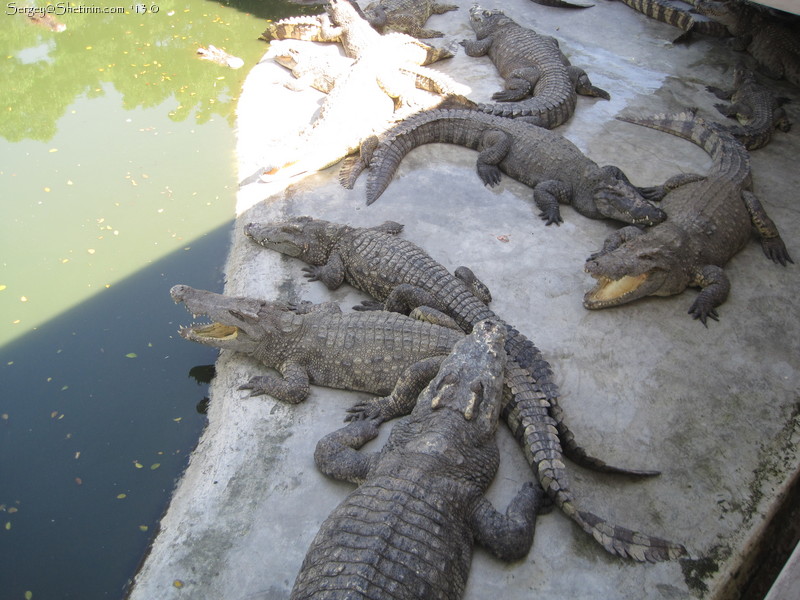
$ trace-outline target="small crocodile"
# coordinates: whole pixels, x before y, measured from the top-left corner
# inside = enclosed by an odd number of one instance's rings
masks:
[[[354,312],[343,316],[337,304],[290,304],[247,297],[232,297],[177,284],[169,291],[174,302],[182,302],[193,315],[210,317],[213,323],[183,327],[179,331],[181,337],[204,345],[249,355],[280,374],[255,376],[239,388],[253,395],[268,394],[283,402],[300,403],[308,396],[310,384],[370,393],[383,397],[356,404],[349,412],[353,415],[363,415],[383,421],[410,413],[420,390],[430,381],[441,361],[464,336],[464,332],[453,323],[415,309],[410,316],[384,311]],[[659,472],[618,468],[588,454],[575,441],[560,412],[550,416],[551,408],[529,375],[511,363],[506,366],[503,413],[513,433],[528,455],[543,451],[551,454],[550,460],[561,460],[560,447],[569,460],[595,471],[636,476],[654,476]],[[455,271],[465,283],[486,299],[488,291],[469,269],[461,267]],[[538,406],[540,410],[521,412],[525,406]],[[558,440],[554,437],[553,426],[558,430]]]
[[[361,149],[361,162],[369,167],[367,186],[367,204],[374,202],[388,186],[403,157],[414,148],[427,143],[452,143],[478,150],[477,171],[483,183],[492,186],[499,183],[502,172],[533,188],[533,199],[547,225],[563,222],[558,203],[570,204],[579,213],[590,218],[609,218],[632,224],[653,225],[667,218],[663,211],[649,203],[617,167],[609,166],[600,167],[585,155],[570,141],[556,133],[521,121],[471,110],[455,109],[439,109],[421,112],[401,122],[377,139],[368,139]],[[352,188],[353,178],[342,183]]]
[[[567,121],[574,112],[578,94],[609,99],[609,93],[592,85],[584,70],[571,65],[560,49],[558,41],[552,37],[542,35],[529,28],[522,27],[499,10],[486,10],[475,4],[470,11],[470,22],[477,39],[462,42],[467,55],[475,57],[488,55],[505,81],[505,91],[495,93],[492,98],[500,102],[495,104],[480,104],[477,109],[493,114],[524,119],[539,126],[551,129]]]
[[[655,20],[680,28],[685,32],[676,38],[672,43],[679,43],[689,41],[693,33],[698,33],[712,37],[722,38],[730,35],[726,27],[722,24],[706,16],[697,13],[692,9],[687,9],[669,0],[618,0],[633,9]]]
[[[696,7],[698,11],[722,23],[735,38],[735,49],[748,52],[758,63],[760,72],[768,77],[777,79],[784,78],[796,86],[800,86],[800,37],[787,25],[774,18],[767,12],[747,3],[737,2],[723,2],[708,0],[697,0]]]
[[[357,420],[319,440],[314,457],[318,468],[328,476],[358,484],[322,524],[307,553],[293,587],[289,600],[331,598],[371,600],[460,599],[463,595],[470,568],[473,547],[475,542],[506,562],[522,559],[532,546],[536,517],[545,500],[541,488],[528,482],[521,487],[503,515],[484,496],[497,471],[500,457],[495,437],[499,417],[503,367],[506,356],[502,346],[506,327],[490,321],[478,323],[471,334],[458,343],[428,387],[422,392],[411,415],[395,425],[383,449],[369,454],[357,451],[378,435],[378,425],[372,420]]]
[[[363,11],[369,23],[379,32],[392,31],[404,33],[421,39],[443,37],[443,32],[424,28],[425,24],[431,15],[438,15],[450,11],[458,10],[458,5],[450,4],[440,4],[433,0],[378,0],[367,5]]]
[[[471,289],[462,278],[455,276],[412,242],[397,237],[403,226],[390,221],[376,227],[359,228],[306,217],[296,217],[287,221],[272,223],[249,223],[244,230],[245,235],[259,245],[299,259],[310,265],[303,270],[311,281],[320,281],[333,291],[346,282],[376,299],[380,304],[367,302],[361,308],[369,310],[376,308],[404,313],[423,306],[430,313],[442,312],[468,333],[478,322],[487,319],[502,322]],[[524,432],[525,455],[545,490],[557,506],[610,553],[640,561],[657,561],[675,558],[685,552],[683,546],[611,525],[593,514],[577,510],[563,463],[553,455],[561,450],[556,436],[541,437],[539,424],[547,417],[548,404],[551,413],[560,414],[557,387],[553,381],[550,367],[534,344],[509,324],[504,323],[507,331],[505,344],[509,364],[528,373],[543,394],[541,401],[534,397],[518,400],[513,412],[520,421],[510,427],[517,433]],[[510,424],[514,417],[510,414],[505,416]]]
[[[232,69],[240,69],[244,64],[243,59],[232,55],[225,51],[210,44],[207,48],[203,47],[199,47],[196,52],[199,58],[213,62],[221,66],[226,66]]]
[[[740,126],[725,126],[726,130],[739,140],[749,150],[759,149],[768,144],[775,128],[787,133],[791,128],[791,122],[781,105],[788,102],[789,98],[778,98],[773,91],[758,83],[754,72],[739,64],[734,70],[733,90],[724,90],[710,86],[706,88],[719,98],[731,102],[726,104],[719,103],[714,105],[723,115],[738,119]]]
[[[706,325],[709,318],[718,320],[717,308],[728,296],[730,283],[722,267],[747,244],[754,228],[760,239],[763,251],[769,259],[784,266],[792,261],[775,225],[750,189],[752,185],[749,155],[743,145],[716,126],[707,124],[690,112],[671,115],[659,115],[648,118],[619,118],[624,121],[663,131],[691,141],[705,150],[714,161],[707,175],[681,174],[671,178],[658,188],[658,194],[663,196],[662,206],[669,217],[665,222],[643,231],[635,227],[624,227],[607,238],[602,249],[587,260],[585,270],[599,282],[583,299],[585,308],[598,309],[621,305],[646,296],[666,296],[680,293],[689,286],[703,288],[687,312]]]

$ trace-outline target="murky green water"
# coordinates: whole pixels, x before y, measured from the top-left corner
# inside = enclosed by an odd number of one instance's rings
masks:
[[[171,302],[167,290],[177,282],[219,291],[235,205],[234,108],[245,74],[267,48],[259,38],[265,19],[301,12],[296,6],[281,3],[187,0],[147,5],[147,13],[104,1],[96,4],[59,3],[53,16],[67,28],[59,33],[32,23],[22,14],[13,14],[24,2],[9,3],[0,16],[0,225],[0,598],[119,598],[147,548],[174,485],[205,423],[198,409],[214,352],[181,340],[175,332],[190,316]],[[235,70],[196,58],[196,48],[212,44],[245,61],[245,68]],[[124,14],[107,11],[118,5]]]

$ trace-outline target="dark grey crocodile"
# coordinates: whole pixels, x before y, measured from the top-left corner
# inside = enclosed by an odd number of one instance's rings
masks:
[[[725,126],[726,130],[739,140],[749,150],[759,149],[768,144],[775,128],[787,133],[791,128],[791,122],[782,106],[789,98],[778,98],[773,91],[757,82],[754,72],[740,64],[734,70],[733,89],[729,90],[708,86],[707,89],[721,99],[731,101],[724,104],[715,104],[716,108],[725,116],[738,119],[740,125]]]
[[[492,98],[500,102],[496,104],[480,104],[477,109],[493,114],[524,119],[539,126],[551,129],[567,121],[574,112],[578,94],[609,99],[608,93],[592,85],[584,70],[571,65],[560,49],[556,38],[542,35],[529,28],[522,27],[499,10],[486,10],[475,4],[470,10],[470,23],[476,35],[476,40],[462,42],[467,54],[474,57],[488,55],[505,81],[505,91],[495,93]]]
[[[421,66],[428,56],[423,44],[408,35],[398,33],[382,35],[375,31],[346,0],[332,0],[328,9],[331,28],[322,27],[315,39],[322,41],[341,41],[346,55],[354,60],[352,66],[337,77],[314,122],[294,139],[290,145],[283,144],[279,149],[270,148],[261,160],[263,166],[261,180],[268,181],[320,170],[357,151],[365,138],[388,127],[391,122],[407,114],[437,105],[444,96],[461,96],[468,90],[443,73]]]
[[[314,460],[321,471],[334,478],[360,484],[324,521],[305,557],[291,593],[290,600],[333,598],[353,600],[415,600],[426,598],[457,600],[463,596],[470,568],[473,545],[477,543],[505,562],[523,559],[532,545],[536,517],[545,499],[540,487],[528,482],[522,486],[504,514],[498,513],[484,495],[497,471],[500,459],[495,437],[499,416],[504,358],[503,343],[506,327],[490,321],[477,323],[471,334],[458,343],[428,387],[422,392],[411,415],[395,425],[382,451],[368,455],[357,450],[378,435],[378,425],[371,420],[359,420],[319,440]]]
[[[760,72],[769,77],[777,79],[784,78],[796,86],[800,86],[800,36],[784,23],[773,17],[767,12],[748,3],[738,2],[722,2],[707,0],[697,0],[696,7],[698,11],[722,23],[735,38],[735,48],[749,53],[758,63]]]
[[[370,24],[379,32],[394,31],[407,34],[421,39],[443,37],[443,32],[424,28],[429,16],[441,14],[459,9],[458,5],[450,4],[440,4],[433,0],[378,0],[367,5],[364,9],[365,16]]]
[[[240,353],[253,357],[280,374],[256,376],[240,387],[254,395],[266,394],[291,404],[306,400],[310,384],[371,393],[383,397],[357,404],[349,412],[383,421],[410,413],[421,389],[430,381],[441,361],[465,335],[454,323],[438,324],[443,320],[416,308],[409,316],[387,311],[356,312],[344,315],[335,303],[297,305],[245,297],[232,297],[177,284],[169,291],[174,301],[183,303],[193,315],[211,318],[213,323],[183,327],[179,331],[182,338],[208,346]],[[559,439],[565,456],[583,466],[600,472],[639,476],[654,476],[659,472],[618,468],[588,454],[575,441],[560,412],[550,417],[550,407],[536,384],[512,362],[506,367],[503,413],[515,436],[529,454],[540,451],[543,444],[554,460],[561,460]],[[461,267],[455,272],[468,286],[486,299],[488,291],[469,269]],[[539,411],[520,412],[525,406],[539,406]],[[558,430],[559,440],[554,437],[553,426]]]
[[[621,120],[664,131],[691,141],[706,150],[714,161],[707,175],[680,174],[668,180],[658,191],[664,198],[661,204],[669,217],[666,221],[646,230],[626,226],[608,237],[602,249],[587,260],[585,270],[598,281],[596,287],[584,296],[584,306],[591,310],[621,305],[646,296],[666,296],[680,293],[688,287],[703,288],[687,312],[705,325],[708,318],[718,320],[717,308],[728,296],[730,283],[722,267],[747,244],[755,229],[767,257],[783,266],[792,261],[776,227],[752,192],[749,154],[739,142],[716,126],[707,124],[690,113],[642,118],[625,118]]]
[[[708,36],[722,38],[730,35],[726,27],[713,19],[698,13],[693,9],[689,9],[670,0],[618,0],[637,11],[655,20],[680,28],[685,32],[672,42],[677,43],[689,41],[694,33],[699,33]]]
[[[500,181],[502,172],[533,188],[533,199],[547,225],[563,222],[558,203],[570,204],[579,213],[590,218],[609,218],[632,224],[651,225],[663,221],[666,216],[664,212],[647,201],[618,168],[610,166],[601,167],[586,156],[570,141],[556,133],[521,121],[471,110],[441,109],[421,112],[399,123],[376,140],[370,140],[362,146],[361,162],[369,166],[367,186],[367,204],[374,202],[388,186],[403,157],[414,148],[427,143],[452,143],[478,150],[477,172],[484,184],[495,185]],[[343,184],[351,187],[354,182],[351,178]]]
[[[284,222],[259,224],[251,223],[245,227],[245,235],[262,246],[302,260],[310,265],[304,269],[308,278],[322,282],[331,290],[347,282],[382,302],[381,308],[402,313],[420,307],[449,316],[467,333],[480,321],[487,319],[501,321],[470,289],[463,279],[453,275],[415,244],[397,237],[403,226],[390,221],[374,228],[358,228],[305,217],[297,217]],[[536,346],[510,325],[504,324],[507,330],[506,347],[512,367],[526,371],[542,392],[542,398],[523,398],[515,389],[516,405],[506,417],[513,431],[524,434],[523,446],[527,458],[542,485],[557,506],[611,553],[643,561],[656,561],[674,558],[686,552],[682,546],[610,525],[595,515],[577,510],[563,463],[557,456],[560,451],[557,436],[541,434],[540,424],[548,420],[547,410],[560,414],[557,399],[558,392],[549,366]]]

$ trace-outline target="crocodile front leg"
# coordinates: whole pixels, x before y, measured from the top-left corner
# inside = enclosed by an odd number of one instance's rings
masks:
[[[363,445],[377,437],[379,429],[379,422],[375,419],[365,419],[352,422],[346,426],[331,433],[322,438],[317,444],[314,455],[315,464],[322,473],[335,479],[361,484],[366,477],[378,455],[374,453],[363,454],[358,451]]]
[[[308,397],[310,381],[308,373],[305,367],[296,363],[286,363],[279,369],[282,377],[271,375],[254,376],[245,384],[241,385],[238,389],[243,390],[250,390],[250,397],[265,394],[269,395],[279,400],[292,404],[297,404],[304,401]]]
[[[343,283],[345,278],[345,271],[344,260],[340,254],[333,251],[324,265],[316,265],[308,266],[303,268],[304,276],[311,281],[320,281],[330,290],[338,289]]]
[[[793,262],[778,231],[776,226],[764,209],[757,197],[751,192],[745,190],[742,193],[742,198],[750,215],[752,223],[760,239],[763,251],[768,258],[774,262],[779,263],[783,266]]]
[[[535,520],[545,501],[545,495],[540,485],[526,482],[509,505],[506,514],[499,513],[485,497],[481,499],[472,516],[471,525],[475,541],[501,560],[512,561],[522,559],[528,552],[532,544],[535,530]]]
[[[534,201],[540,211],[539,216],[548,226],[552,224],[559,224],[564,221],[560,214],[559,203],[569,204],[571,190],[563,183],[556,180],[541,181],[535,185],[533,192]]]
[[[480,40],[463,40],[460,42],[464,49],[467,56],[476,57],[486,56],[493,42],[493,38],[490,36]]]
[[[402,373],[390,395],[357,403],[348,409],[345,420],[350,421],[364,419],[374,420],[379,424],[398,417],[410,414],[423,390],[437,374],[442,362],[447,357],[443,356],[429,358],[411,365]]]
[[[492,95],[492,99],[501,102],[519,101],[531,95],[536,84],[541,77],[542,73],[540,69],[534,66],[517,69],[513,71],[506,77],[503,91],[497,92]]]
[[[707,319],[719,320],[716,307],[722,304],[726,299],[730,290],[730,283],[722,268],[715,265],[706,265],[695,275],[691,285],[703,289],[692,304],[688,312],[694,319],[699,320],[707,327]]]

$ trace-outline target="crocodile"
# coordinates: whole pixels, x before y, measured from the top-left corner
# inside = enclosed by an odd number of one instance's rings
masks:
[[[210,44],[207,48],[203,47],[198,47],[196,53],[199,58],[204,60],[208,60],[222,66],[226,66],[234,70],[241,68],[244,64],[244,60],[238,57],[232,55],[227,52]]]
[[[285,85],[290,89],[300,91],[313,88],[324,93],[329,93],[333,88],[337,80],[346,76],[347,71],[352,67],[354,60],[348,57],[327,52],[319,45],[292,39],[272,41],[265,58],[273,60],[290,71],[296,80]]]
[[[557,434],[549,440],[541,439],[538,424],[547,419],[548,404],[551,413],[559,414],[558,393],[550,366],[533,343],[512,326],[503,322],[465,283],[463,278],[455,276],[418,246],[397,236],[404,228],[401,224],[389,221],[372,228],[358,228],[304,216],[274,223],[248,223],[244,229],[245,235],[259,245],[299,259],[307,263],[304,272],[311,281],[319,281],[333,291],[346,282],[375,298],[377,302],[366,301],[360,308],[366,310],[377,308],[402,313],[424,306],[429,314],[444,313],[468,333],[482,320],[491,319],[505,326],[508,363],[528,373],[542,395],[541,399],[531,398],[518,399],[506,418],[515,432],[525,451],[525,456],[548,495],[559,508],[610,553],[640,561],[659,561],[675,558],[686,552],[682,546],[658,538],[647,536],[610,524],[591,513],[578,510],[569,486],[564,463],[556,457],[560,450]],[[554,424],[551,434],[557,433]],[[524,433],[524,442],[518,437]]]
[[[477,171],[482,182],[491,186],[499,183],[502,172],[533,188],[533,199],[547,225],[563,222],[558,203],[570,204],[579,213],[590,218],[609,218],[632,224],[653,225],[667,218],[661,209],[651,204],[617,167],[607,166],[601,167],[582,153],[572,142],[552,131],[523,122],[473,110],[455,109],[439,109],[420,112],[396,125],[378,139],[369,138],[362,147],[361,163],[369,166],[367,186],[367,204],[374,202],[388,186],[403,157],[415,147],[428,143],[452,143],[478,150]],[[341,182],[352,188],[354,179]]]
[[[192,314],[210,317],[213,323],[181,327],[181,337],[204,345],[249,355],[281,375],[255,375],[238,389],[248,390],[251,396],[267,394],[281,401],[296,404],[307,399],[310,384],[370,393],[382,397],[356,404],[349,411],[348,419],[360,415],[385,421],[410,413],[420,391],[432,378],[441,361],[464,336],[464,332],[453,323],[415,309],[410,316],[384,311],[354,312],[344,316],[336,303],[313,304],[305,302],[296,304],[222,295],[181,284],[172,287],[170,294],[174,301],[183,303]],[[514,435],[529,454],[539,450],[535,444],[526,447],[526,426],[531,436],[534,430],[554,455],[550,458],[560,460],[559,441],[565,456],[577,464],[596,471],[640,477],[658,475],[657,471],[633,470],[613,466],[589,454],[578,445],[560,413],[550,416],[546,400],[528,375],[512,363],[507,364],[505,376],[503,414]],[[455,273],[486,300],[488,291],[469,269],[460,266]],[[521,415],[521,407],[538,404],[541,410]],[[558,440],[554,438],[553,427],[558,431]]]
[[[532,546],[536,516],[545,503],[542,488],[526,481],[511,501],[505,514],[499,513],[484,495],[498,470],[500,458],[495,436],[499,418],[503,368],[506,356],[503,350],[504,326],[490,321],[478,323],[471,334],[460,341],[444,362],[434,380],[422,392],[411,415],[394,426],[384,447],[377,453],[363,453],[358,450],[379,434],[378,424],[368,419],[355,421],[319,440],[314,455],[316,465],[326,476],[358,484],[322,524],[305,557],[289,599],[338,598],[373,600],[410,600],[424,598],[461,599],[469,573],[473,546],[477,543],[498,558],[510,562],[524,558]]]
[[[787,133],[791,127],[791,122],[782,106],[790,99],[777,97],[772,90],[759,84],[753,71],[740,64],[734,68],[733,90],[725,90],[707,85],[708,90],[721,99],[730,101],[730,103],[719,103],[714,106],[725,116],[738,119],[740,126],[725,126],[726,130],[739,140],[749,150],[759,149],[768,144],[775,128]]]
[[[392,31],[403,33],[422,39],[444,37],[444,32],[424,28],[425,24],[431,15],[438,15],[450,11],[458,10],[458,5],[438,3],[434,0],[378,0],[367,5],[363,11],[369,23],[379,32]]]
[[[707,36],[720,38],[729,37],[729,32],[723,24],[707,16],[698,13],[693,9],[688,9],[669,0],[618,0],[633,9],[655,20],[680,28],[684,33],[674,39],[672,43],[680,43],[690,41],[694,33],[699,33]]]
[[[463,96],[469,90],[444,74],[421,65],[424,59],[418,40],[404,34],[380,34],[371,28],[347,0],[332,0],[329,9],[331,22],[336,24],[332,38],[341,40],[346,55],[354,60],[352,66],[336,79],[317,116],[311,125],[299,134],[290,147],[272,148],[262,159],[261,180],[268,181],[321,170],[356,152],[365,138],[387,127],[393,121],[407,114],[437,105],[445,96]]]
[[[566,122],[574,112],[578,94],[609,99],[609,93],[592,85],[584,71],[572,65],[561,51],[555,38],[539,34],[533,29],[522,27],[501,11],[484,9],[474,4],[470,10],[470,23],[477,39],[462,41],[467,55],[475,57],[488,55],[505,81],[505,89],[491,97],[499,103],[478,105],[478,110],[506,117],[522,118],[536,125],[551,129]]]
[[[748,4],[737,2],[722,2],[707,0],[697,0],[696,8],[700,12],[722,23],[735,38],[734,49],[747,51],[758,63],[760,73],[775,79],[784,78],[796,86],[800,86],[800,37],[786,24],[772,17],[765,11]]]
[[[752,185],[749,154],[742,144],[716,126],[705,122],[690,111],[671,115],[657,115],[649,118],[617,117],[624,121],[663,131],[688,140],[703,148],[714,160],[707,175],[679,174],[667,180],[657,191],[663,198],[661,204],[669,217],[666,221],[646,230],[626,226],[607,238],[602,249],[587,260],[585,270],[599,282],[584,296],[584,306],[590,310],[621,305],[646,296],[667,296],[681,293],[689,286],[703,288],[687,312],[707,326],[707,319],[718,320],[717,307],[725,301],[730,289],[730,283],[722,267],[747,244],[754,229],[760,239],[763,251],[769,259],[784,266],[792,261],[775,225],[751,190]]]

